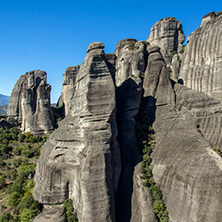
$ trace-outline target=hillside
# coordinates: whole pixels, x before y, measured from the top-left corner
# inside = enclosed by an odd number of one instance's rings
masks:
[[[0,94],[0,105],[7,105],[9,102],[10,97],[2,94]]]
[[[35,173],[36,161],[40,153],[41,146],[43,145],[47,138],[46,136],[42,137],[35,137],[29,133],[22,134],[16,127],[9,129],[0,127],[0,222],[19,221],[29,221],[36,215],[41,212],[41,205],[33,200],[32,196],[32,192],[34,185],[33,181],[33,177]]]
[[[7,111],[7,105],[0,105],[0,115],[6,115]]]

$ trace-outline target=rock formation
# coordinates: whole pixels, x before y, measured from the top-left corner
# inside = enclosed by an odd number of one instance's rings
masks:
[[[222,11],[218,13],[212,12],[203,17],[202,22],[200,27],[188,36],[187,44],[182,62],[182,65],[179,78],[183,81],[184,85],[196,90],[203,92],[221,101],[222,95],[222,56],[221,46],[222,44]]]
[[[221,207],[222,195],[221,191],[222,181],[222,158],[213,150],[213,146],[222,147],[222,106],[220,102],[208,96],[173,81],[168,68],[174,66],[174,78],[178,78],[178,57],[172,57],[169,52],[181,50],[184,38],[180,22],[173,18],[167,18],[154,25],[149,38],[150,45],[145,41],[138,41],[134,39],[125,39],[118,42],[114,54],[104,54],[102,42],[91,43],[88,48],[86,57],[76,76],[75,87],[70,103],[72,107],[65,118],[60,124],[59,128],[50,135],[49,139],[43,147],[38,161],[35,181],[34,198],[44,204],[44,211],[33,221],[37,222],[56,221],[64,222],[64,211],[63,204],[66,198],[71,198],[80,222],[151,222],[158,221],[153,209],[151,196],[149,187],[144,187],[141,176],[141,164],[142,156],[137,144],[135,132],[136,115],[141,114],[141,109],[146,111],[149,115],[155,131],[155,139],[156,145],[152,154],[153,175],[155,181],[162,191],[165,204],[169,214],[170,221],[175,222],[187,221],[192,222],[220,222],[222,215]],[[201,27],[212,24],[207,17]]]
[[[36,135],[40,135],[45,134],[52,132],[53,128],[53,118],[51,110],[50,100],[50,96],[51,86],[47,83],[46,76],[46,72],[38,70],[34,70],[36,71],[31,71],[21,76],[14,86],[10,99],[7,110],[7,117],[16,119],[21,122],[21,128],[23,132],[30,132]]]
[[[169,213],[170,221],[205,221],[219,221],[222,214],[220,210],[220,203],[222,196],[219,188],[222,184],[221,173],[222,175],[222,159],[212,148],[212,143],[217,143],[221,145],[221,134],[220,130],[222,117],[221,111],[222,105],[209,97],[179,84],[171,83],[169,77],[169,73],[162,71],[156,82],[152,81],[146,81],[146,79],[155,79],[150,77],[155,69],[160,74],[156,68],[161,64],[158,65],[160,59],[152,59],[151,54],[147,59],[152,61],[147,67],[148,71],[145,73],[144,88],[144,101],[147,106],[147,111],[155,110],[155,118],[153,127],[156,133],[156,146],[152,155],[154,167],[153,173],[155,180],[162,190],[167,209]],[[210,131],[215,132],[214,138],[217,141],[211,141],[212,133],[208,134]],[[211,129],[206,133],[207,125]],[[166,70],[162,62],[162,70]],[[150,89],[155,89],[152,95]],[[153,110],[151,101],[155,101],[153,104]],[[215,125],[215,119],[219,124]],[[214,180],[214,174],[218,179]]]
[[[67,197],[71,198],[78,215],[79,221],[102,221],[115,221],[115,200],[117,193],[118,184],[121,164],[118,144],[116,139],[117,133],[115,118],[115,89],[109,69],[106,63],[105,55],[103,51],[104,45],[100,42],[89,44],[88,52],[84,60],[76,77],[76,90],[74,94],[73,102],[75,106],[61,123],[59,128],[55,132],[51,134],[50,138],[44,146],[39,160],[35,179],[36,183],[34,193],[34,197],[45,205],[45,210],[35,221],[47,222],[47,212],[54,210],[47,208],[47,205],[56,204],[57,208],[53,208],[56,213],[58,207],[62,204]],[[61,209],[61,214],[57,215],[57,219],[52,219],[49,221],[58,221],[62,216],[63,211]]]
[[[147,40],[150,44],[151,45],[156,45],[160,47],[161,51],[162,54],[165,61],[168,66],[171,64],[173,53],[178,53],[182,50],[183,46],[183,43],[185,39],[185,36],[182,29],[182,25],[180,21],[176,20],[176,18],[172,17],[168,17],[161,19],[159,22],[155,23],[151,29],[150,35],[149,36]]]
[[[115,54],[117,58],[116,63],[116,67],[115,80],[117,87],[116,91],[117,105],[117,117],[118,129],[119,135],[118,135],[121,154],[122,168],[118,191],[117,210],[117,214],[118,221],[130,221],[131,213],[131,197],[133,193],[133,180],[134,168],[141,160],[141,156],[137,147],[137,142],[135,132],[135,117],[139,110],[142,93],[142,82],[140,77],[144,71],[145,65],[145,44],[142,42],[138,42],[134,39],[125,39],[118,42],[115,50]]]
[[[62,94],[59,100],[58,106],[64,106],[65,117],[70,111],[71,107],[70,101],[72,100],[72,99],[74,95],[75,88],[75,84],[76,76],[78,72],[80,67],[78,66],[70,66],[72,67],[68,67],[65,71],[63,79]]]

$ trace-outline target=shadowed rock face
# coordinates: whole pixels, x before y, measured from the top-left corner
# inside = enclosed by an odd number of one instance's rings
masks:
[[[78,215],[79,221],[97,222],[111,221],[115,221],[115,198],[116,198],[121,164],[118,144],[116,139],[117,133],[115,118],[115,90],[111,75],[106,62],[104,53],[101,47],[102,43],[93,45],[93,42],[89,47],[88,53],[76,77],[76,89],[72,103],[76,108],[71,111],[62,122],[60,127],[51,135],[47,143],[43,146],[40,158],[38,162],[35,180],[36,184],[34,191],[34,198],[46,205],[54,203],[58,205],[62,204],[67,197],[71,198]],[[35,221],[47,221],[47,209],[41,214],[41,219],[36,218]],[[62,216],[58,214],[58,219]]]
[[[72,108],[70,103],[73,98],[75,90],[75,84],[76,76],[80,68],[79,66],[72,66],[67,68],[63,76],[63,82],[62,93],[61,98],[59,102],[59,106],[64,105],[65,115],[66,116],[70,112],[71,108]]]
[[[50,96],[51,86],[47,83],[46,76],[46,72],[38,70],[35,70],[22,75],[16,83],[11,94],[9,104],[7,110],[7,114],[9,118],[14,118],[22,122],[21,129],[24,132],[30,132],[36,135],[40,134],[46,134],[52,132],[53,128],[53,119],[50,102]]]
[[[207,94],[213,97],[218,100],[221,100],[222,94],[222,53],[221,49],[222,41],[222,12],[216,13],[213,12],[203,17],[200,29],[199,28],[189,35],[187,42],[187,44],[182,62],[182,65],[179,78],[183,80],[184,84],[185,85],[193,89],[198,90]]]
[[[167,65],[170,65],[172,60],[172,56],[173,51],[178,52],[182,49],[184,40],[185,40],[185,36],[183,32],[181,22],[177,20],[173,17],[167,17],[163,19],[162,19],[158,22],[154,24],[152,28],[149,36],[147,40],[150,44],[151,45],[157,45],[160,47],[162,55]]]
[[[134,167],[142,160],[137,146],[137,142],[135,132],[135,117],[139,110],[142,92],[142,83],[140,77],[144,70],[145,66],[145,44],[132,39],[125,39],[118,42],[116,48],[115,53],[117,57],[116,62],[116,68],[115,79],[117,87],[116,91],[117,103],[117,119],[119,136],[118,136],[121,153],[121,159],[122,165],[121,174],[118,191],[117,210],[117,215],[118,221],[130,221],[132,213],[131,201],[133,190],[133,183]]]

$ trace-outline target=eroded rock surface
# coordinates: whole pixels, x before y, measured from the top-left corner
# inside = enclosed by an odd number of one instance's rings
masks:
[[[133,179],[133,189],[134,191],[132,197],[132,216],[130,221],[133,222],[139,222],[137,221],[144,222],[156,222],[158,221],[153,211],[153,207],[152,198],[150,194],[149,188],[144,186],[142,183],[141,176],[142,172],[141,171],[141,164],[138,164],[135,168]]]
[[[150,35],[149,36],[147,40],[150,44],[151,45],[156,45],[160,47],[161,48],[161,52],[166,63],[169,66],[171,63],[173,55],[173,52],[180,52],[183,47],[183,43],[185,39],[185,36],[182,29],[182,25],[180,21],[176,20],[176,18],[172,17],[168,17],[161,19],[159,22],[155,23],[151,29]]]
[[[182,62],[182,65],[179,78],[182,79],[183,83],[190,88],[203,92],[213,97],[218,100],[221,100],[222,96],[222,52],[221,48],[222,42],[222,12],[216,13],[213,12],[203,17],[200,29],[199,28],[189,35],[187,42],[187,44]]]
[[[45,205],[62,204],[67,197],[71,198],[80,222],[94,222],[115,221],[115,201],[117,193],[120,170],[121,164],[118,144],[116,139],[117,133],[115,118],[115,89],[109,69],[106,62],[105,55],[102,49],[105,46],[101,43],[92,43],[76,77],[76,90],[72,101],[75,106],[61,123],[59,128],[51,135],[48,141],[42,149],[41,156],[38,162],[35,179],[36,185],[34,191],[34,198]],[[48,221],[44,217],[44,211],[40,221]]]
[[[140,81],[140,76],[143,72],[145,67],[145,60],[144,56],[145,52],[145,48],[146,44],[145,43],[141,41],[137,42],[137,40],[133,39],[125,39],[118,42],[116,47],[115,52],[114,52],[117,58],[116,61],[116,71],[115,75],[116,85],[117,87],[121,86],[124,81],[130,78],[135,80],[136,81]]]
[[[51,86],[47,82],[46,72],[39,70],[34,70],[36,71],[31,71],[21,76],[14,86],[10,99],[7,110],[7,116],[10,118],[14,118],[22,122],[21,126],[22,132],[30,132],[36,135],[39,134],[47,134],[52,132],[53,128],[53,119],[50,102],[50,96]]]
[[[157,81],[146,81],[146,79],[155,79],[155,76],[151,77],[152,72],[145,72],[144,91],[144,101],[147,105],[147,112],[154,112],[154,128],[156,135],[156,146],[152,155],[154,170],[153,172],[155,180],[163,192],[163,197],[169,214],[170,220],[175,222],[188,221],[194,222],[219,221],[222,213],[220,210],[220,204],[222,197],[220,190],[222,183],[221,175],[222,173],[222,159],[212,148],[212,134],[208,135],[206,131],[206,125],[208,125],[214,133],[216,141],[220,140],[220,124],[222,116],[221,111],[221,104],[209,97],[179,84],[175,84],[169,80],[169,73],[156,71],[156,67],[160,67],[159,59],[155,60],[148,66],[148,70],[155,70]],[[216,118],[219,124],[214,126]],[[153,87],[155,93],[151,94]],[[167,68],[162,65],[164,71]],[[153,109],[150,101],[153,101]],[[160,80],[164,77],[164,81]]]
[[[116,67],[115,80],[117,87],[116,91],[117,101],[117,110],[118,136],[121,153],[121,163],[122,161],[121,175],[118,189],[117,212],[118,221],[130,221],[132,213],[131,200],[133,192],[133,182],[134,168],[141,160],[141,156],[138,149],[135,131],[135,117],[139,110],[142,93],[142,82],[140,77],[144,71],[145,65],[145,44],[142,42],[138,42],[133,39],[125,39],[118,42],[116,48],[115,53],[117,57],[116,62]]]
[[[177,81],[180,63],[180,56],[171,54],[174,50],[178,53],[182,48],[184,37],[180,22],[173,18],[166,18],[154,25],[150,37],[150,44],[132,39],[125,39],[118,42],[114,54],[103,54],[104,45],[100,42],[90,44],[84,61],[76,77],[73,96],[70,102],[72,108],[56,131],[52,133],[49,139],[42,149],[41,156],[38,162],[35,180],[34,198],[44,204],[44,212],[36,218],[35,222],[43,222],[50,221],[48,215],[52,215],[56,222],[64,219],[63,203],[66,198],[71,198],[80,222],[139,222],[154,222],[158,221],[153,211],[152,200],[148,187],[143,187],[141,177],[141,165],[142,155],[137,146],[135,131],[135,118],[140,109],[147,111],[155,131],[156,146],[152,154],[153,173],[155,181],[162,191],[165,204],[172,222],[220,222],[222,215],[221,207],[222,197],[221,189],[222,185],[222,159],[213,149],[213,145],[222,147],[222,107],[221,103],[210,97],[173,81]],[[220,14],[210,14],[210,20],[207,16],[202,23],[201,28],[211,27],[220,18]],[[52,204],[56,206],[57,210],[53,211]],[[170,76],[169,67],[173,69]]]
[[[71,102],[73,98],[75,90],[75,84],[76,76],[80,68],[79,66],[72,66],[67,68],[63,76],[64,76],[63,79],[62,94],[60,99],[59,100],[59,106],[64,106],[65,117],[69,113],[72,107],[71,104]]]

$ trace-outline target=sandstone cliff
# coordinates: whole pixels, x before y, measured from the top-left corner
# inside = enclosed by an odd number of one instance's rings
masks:
[[[71,66],[66,69],[64,74],[62,88],[62,94],[59,100],[58,105],[59,106],[64,106],[64,112],[65,116],[69,113],[71,108],[71,104],[70,103],[74,95],[75,89],[75,84],[76,76],[78,72],[80,67],[78,66]]]
[[[221,48],[222,42],[222,12],[216,13],[212,12],[203,17],[202,22],[200,28],[199,28],[189,35],[183,59],[182,60],[182,65],[179,78],[183,81],[184,85],[185,85],[193,89],[195,89],[205,93],[221,101],[222,93],[222,54]]]
[[[34,70],[36,71],[31,71],[21,76],[15,85],[11,94],[10,99],[7,110],[7,116],[10,118],[14,118],[21,122],[21,128],[23,132],[30,132],[36,135],[39,134],[46,134],[52,132],[53,128],[53,119],[50,102],[50,96],[51,86],[47,83],[46,76],[46,72],[38,70]]]
[[[167,209],[169,213],[170,221],[187,221],[191,222],[198,221],[219,221],[222,213],[220,210],[220,204],[222,196],[219,188],[222,184],[221,173],[222,175],[222,159],[212,148],[212,143],[218,143],[221,147],[221,141],[220,124],[222,116],[221,111],[222,105],[211,98],[196,91],[187,88],[178,84],[171,82],[167,72],[162,72],[159,76],[157,82],[151,82],[146,87],[148,82],[144,81],[144,100],[147,111],[151,113],[154,111],[154,129],[156,133],[156,146],[152,155],[154,167],[153,175],[155,180],[162,190]],[[145,80],[151,75],[158,65],[159,61],[149,57],[148,60],[153,60],[145,76]],[[150,89],[154,88],[154,94],[151,96]],[[166,69],[163,64],[161,69]],[[154,102],[152,107],[150,100]],[[215,126],[215,118],[218,123]],[[214,141],[211,139],[214,135]]]
[[[176,71],[178,58],[171,57],[172,50],[181,50],[184,37],[180,22],[173,18],[166,18],[155,25],[151,32],[150,43],[133,39],[125,39],[118,42],[114,54],[103,54],[104,44],[97,42],[89,45],[85,59],[76,75],[75,86],[70,102],[73,108],[69,112],[56,131],[52,133],[48,141],[43,147],[36,171],[34,197],[44,205],[44,211],[36,218],[34,222],[59,221],[65,221],[63,203],[66,198],[71,198],[80,222],[116,222],[154,222],[158,221],[153,209],[153,205],[149,187],[144,187],[141,177],[141,165],[142,155],[137,144],[135,132],[136,117],[143,109],[149,114],[156,136],[156,145],[152,155],[153,175],[156,182],[162,191],[165,204],[172,222],[220,222],[222,215],[221,207],[222,195],[221,191],[222,181],[222,159],[213,149],[214,145],[222,147],[222,107],[221,103],[210,97],[173,81],[168,68],[174,64]],[[208,19],[203,22],[202,27],[212,23]],[[153,36],[163,36],[157,38]]]
[[[182,25],[180,21],[176,20],[176,18],[172,17],[168,17],[161,19],[159,22],[155,23],[151,29],[150,34],[147,40],[150,44],[151,45],[155,45],[159,46],[164,59],[168,67],[171,63],[173,55],[173,52],[176,53],[181,51],[183,47],[183,43],[185,39],[185,36],[182,29]]]
[[[79,221],[102,221],[115,221],[115,202],[121,165],[119,147],[116,139],[117,133],[115,118],[115,89],[109,69],[106,63],[105,56],[102,43],[94,43],[89,45],[88,52],[84,60],[76,77],[76,90],[74,94],[73,102],[75,107],[60,124],[61,126],[51,135],[49,140],[44,146],[39,160],[35,179],[36,185],[34,192],[34,197],[45,205],[45,211],[34,221],[47,221],[47,214],[54,209],[47,208],[47,206],[54,203],[59,206],[68,197],[73,199],[74,208],[77,210]],[[57,215],[56,219],[52,219],[49,221],[58,221],[63,217],[61,209],[61,215]],[[58,210],[54,208],[55,213]]]

